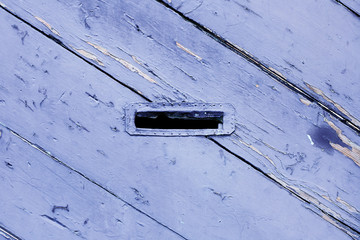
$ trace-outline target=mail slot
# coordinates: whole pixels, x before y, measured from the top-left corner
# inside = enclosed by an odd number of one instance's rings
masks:
[[[129,134],[134,135],[184,136],[195,135],[225,135],[230,134],[235,130],[234,121],[234,109],[231,104],[209,103],[136,103],[130,105],[125,108],[126,120],[126,130]]]

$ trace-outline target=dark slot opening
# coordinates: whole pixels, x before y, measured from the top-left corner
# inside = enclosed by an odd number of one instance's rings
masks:
[[[216,111],[202,111],[180,112],[154,112],[137,112],[135,116],[135,125],[137,128],[158,129],[218,129],[219,125],[223,123],[223,119],[224,113]]]

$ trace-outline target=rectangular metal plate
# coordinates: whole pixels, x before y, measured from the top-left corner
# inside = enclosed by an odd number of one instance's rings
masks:
[[[230,135],[235,129],[235,114],[234,116],[235,109],[231,104],[223,103],[134,103],[125,107],[126,127],[126,131],[131,135],[163,136],[196,136],[219,135]],[[157,126],[153,128],[141,127],[137,127],[135,122],[136,116],[148,116],[152,117],[156,116],[156,113],[162,114],[166,114],[172,118],[178,118],[187,121],[187,118],[182,116],[189,116],[190,121],[206,121],[213,118],[217,120],[219,123],[217,128],[212,127],[208,128],[201,126],[198,128],[191,126],[190,129],[185,129],[183,125],[176,129],[176,124],[171,126],[170,130],[168,126],[163,128]],[[141,124],[145,126],[147,124]]]

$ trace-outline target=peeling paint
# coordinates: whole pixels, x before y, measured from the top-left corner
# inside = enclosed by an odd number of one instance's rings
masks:
[[[350,212],[356,213],[360,213],[357,209],[345,201],[343,200],[338,196],[336,199],[336,201],[342,204],[347,207]]]
[[[270,173],[269,172],[268,176],[275,181],[285,188],[292,192],[297,194],[302,200],[305,200],[312,204],[316,206],[323,211],[329,214],[338,219],[342,219],[341,215],[330,208],[321,203],[319,200],[302,190],[298,187],[289,185],[289,184],[275,176],[274,174]],[[329,199],[330,202],[333,202],[327,197],[322,196],[326,199]]]
[[[300,101],[304,104],[308,106],[311,105],[312,102],[306,99],[302,98],[300,98]]]
[[[36,16],[33,16],[44,25],[52,32],[57,35],[60,36],[59,32],[54,29],[51,25],[41,18]]]
[[[356,239],[360,236],[358,235],[356,235],[346,229],[338,224],[338,223],[327,215],[325,214],[324,213],[321,217],[326,221],[340,229],[345,232],[353,238]]]
[[[277,74],[279,76],[285,80],[286,80],[286,78],[283,74],[282,76],[282,73],[281,73],[275,69],[271,67],[267,68],[269,69],[273,72]]]
[[[255,57],[247,51],[244,49],[233,43],[230,43],[237,48],[239,50],[252,58],[256,59],[255,58]],[[260,63],[257,61],[256,61],[256,62]]]
[[[330,202],[334,202],[330,199],[330,197],[326,195],[322,195],[322,197],[326,200]]]
[[[342,133],[341,129],[337,127],[334,123],[324,118],[325,122],[327,122],[331,128],[335,130],[338,136],[344,144],[348,145],[351,149],[347,148],[335,143],[330,142],[331,147],[345,155],[347,157],[353,160],[355,164],[357,164],[360,168],[360,146],[359,146],[352,142],[349,138],[342,134]]]
[[[97,57],[97,56],[82,49],[77,49],[71,46],[73,49],[81,55],[98,63],[99,65],[104,66],[104,65]]]
[[[142,66],[142,63],[135,57],[137,56],[131,56],[134,61],[138,64]]]
[[[202,59],[201,57],[197,55],[187,48],[180,44],[181,43],[176,42],[176,46],[189,54],[193,56],[199,61],[203,60]]]
[[[0,6],[4,8],[8,8],[7,7],[4,3],[0,2]]]
[[[289,153],[282,151],[276,148],[265,142],[261,140],[259,140],[259,141],[272,150],[273,150],[284,155],[289,155]]]
[[[305,192],[299,188],[294,186],[289,185],[289,184],[275,176],[274,174],[270,173],[269,172],[268,176],[275,181],[285,188],[289,190],[294,193],[298,194],[298,196],[302,198],[302,199],[312,203],[318,206],[320,205],[320,204],[319,200],[318,200]]]
[[[274,166],[275,166],[275,164],[272,159],[268,156],[264,154],[259,150],[252,145],[245,142],[239,139],[238,140],[239,142],[249,148],[254,151],[258,154],[265,158]],[[234,143],[238,145],[237,143],[233,141]]]
[[[306,82],[306,86],[315,93],[321,96],[328,102],[332,104],[341,112],[348,117],[349,117],[352,123],[358,126],[360,126],[360,121],[353,116],[339,104],[334,101],[327,96],[323,91],[307,83]]]
[[[156,83],[156,81],[152,78],[143,72],[139,69],[134,66],[130,63],[116,56],[111,53],[106,49],[102,47],[97,45],[90,42],[87,42],[87,43],[105,55],[106,55],[112,58],[123,65],[125,67],[131,71],[138,74],[139,75],[145,79],[152,83]]]

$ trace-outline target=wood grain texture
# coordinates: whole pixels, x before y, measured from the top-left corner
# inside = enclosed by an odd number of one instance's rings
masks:
[[[4,127],[0,127],[1,136],[0,143],[1,162],[0,167],[0,183],[1,191],[0,222],[18,236],[9,240],[28,239],[159,239],[183,239],[172,232],[135,210],[124,202],[102,190],[96,185],[80,176],[75,172],[66,168],[24,142]],[[4,234],[5,240],[14,235]]]
[[[230,137],[213,139],[261,170],[267,176],[303,200],[316,212],[323,211],[322,217],[355,238],[359,227],[358,213],[359,195],[359,169],[356,165],[358,140],[353,132],[312,104],[278,84],[242,59],[210,39],[156,2],[146,2],[139,4],[123,1],[117,5],[102,2],[64,3],[52,1],[50,5],[24,2],[20,6],[13,2],[5,3],[25,19],[52,37],[58,37],[57,42],[92,62],[102,70],[152,100],[161,101],[190,101],[229,102],[236,106],[238,124],[236,133]],[[141,97],[128,98],[128,94],[116,93],[117,89],[108,78],[93,82],[89,85],[74,86],[80,79],[74,77],[79,65],[73,59],[64,62],[64,71],[53,73],[53,77],[61,76],[68,81],[65,85],[76,90],[65,89],[56,83],[56,89],[46,84],[47,77],[45,71],[56,70],[54,62],[37,73],[36,80],[41,79],[46,82],[37,83],[30,79],[30,84],[44,85],[48,91],[58,91],[58,98],[52,100],[51,109],[55,101],[65,102],[63,108],[40,114],[31,104],[39,105],[45,97],[36,87],[30,90],[23,86],[6,85],[9,93],[2,120],[23,135],[64,159],[73,158],[85,160],[94,158],[94,153],[116,159],[116,146],[134,144],[139,145],[140,138],[126,142],[123,134],[115,145],[108,145],[109,133],[105,134],[100,125],[115,132],[122,132],[122,108],[127,102],[142,101]],[[70,135],[66,135],[61,142],[51,140],[54,133],[64,135],[65,130],[57,125],[45,124],[49,130],[43,130],[44,120],[51,122],[55,119],[62,119],[59,123],[75,131]],[[45,54],[41,61],[32,58],[29,65],[41,70],[55,56]],[[2,67],[9,70],[14,66],[22,66],[22,59],[19,55]],[[94,108],[70,107],[71,112],[65,107],[69,100],[79,104],[93,103]],[[26,128],[21,121],[14,121],[21,115],[30,120],[30,128]],[[27,30],[16,31],[19,46]],[[107,168],[95,176],[107,182]],[[82,81],[87,81],[91,76],[87,70],[80,73]],[[12,93],[21,92],[30,91],[19,100]],[[17,73],[20,82],[26,78],[18,73],[26,73],[25,69],[20,68]],[[79,160],[73,163],[83,171],[89,171],[86,166],[78,164]],[[116,106],[119,116],[111,115],[111,106]],[[352,230],[333,219],[329,215],[353,228]],[[96,139],[99,145],[92,145],[89,139]],[[94,164],[93,168],[102,169],[102,165]],[[67,142],[74,137],[78,140],[74,143]],[[15,104],[21,104],[19,108],[11,108]],[[91,138],[86,137],[87,132],[93,134]],[[23,54],[23,56],[32,56],[37,54]],[[56,8],[56,13],[47,14]],[[77,21],[66,21],[65,17]],[[3,48],[3,54],[7,54],[7,49]],[[49,101],[47,96],[42,105]],[[355,154],[347,154],[346,149]],[[175,143],[180,140],[167,140]],[[93,126],[94,118],[98,124]],[[34,76],[36,71],[28,75]],[[139,151],[132,148],[133,153]],[[191,237],[196,236],[188,232]]]
[[[19,134],[9,132],[5,127],[1,128],[1,151],[4,158],[1,169],[3,178],[2,188],[9,189],[9,194],[1,196],[1,201],[6,203],[1,209],[0,222],[24,238],[32,238],[32,224],[24,228],[17,224],[22,215],[26,214],[26,221],[34,221],[39,238],[49,231],[60,239],[72,239],[74,233],[86,239],[94,239],[101,235],[137,239],[177,239],[168,232],[164,232],[151,221],[133,212],[128,205],[103,190],[100,185],[124,199],[130,204],[173,229],[186,239],[236,239],[240,238],[285,239],[314,239],[319,238],[348,239],[348,236],[317,216],[310,210],[304,208],[300,202],[239,160],[203,137],[171,138],[132,137],[125,132],[122,107],[125,102],[139,100],[138,96],[108,78],[55,44],[11,17],[1,15],[1,28],[8,33],[3,46],[21,42],[17,31],[28,31],[27,41],[8,52],[9,72],[24,73],[31,77],[22,76],[23,81],[11,73],[1,82],[4,104],[1,108],[1,123],[7,123],[17,129],[31,141],[21,142]],[[117,228],[118,222],[116,218],[124,222],[129,218],[127,225]],[[21,92],[22,102],[17,92]],[[43,75],[45,68],[49,73]],[[88,217],[88,223],[83,225]],[[54,225],[47,228],[49,223]],[[92,91],[90,96],[86,93]]]
[[[285,1],[281,0],[269,2],[265,1],[248,1],[244,0],[212,1],[193,0],[189,1],[175,0],[169,2],[164,0],[162,1],[219,35],[223,39],[227,40],[240,50],[244,51],[270,68],[275,70],[282,76],[336,111],[350,120],[356,125],[360,127],[360,112],[357,106],[360,101],[358,92],[360,86],[357,80],[360,76],[357,66],[360,61],[360,43],[360,18],[354,14],[348,13],[347,9],[333,1]]]
[[[140,100],[139,96],[111,80],[105,75],[9,15],[1,14],[0,28],[7,33],[2,39],[1,54],[7,53],[7,63],[2,66],[0,121],[17,132],[12,135],[5,128],[1,129],[1,150],[6,162],[2,166],[4,187],[11,188],[11,183],[16,184],[9,195],[1,195],[2,202],[6,202],[0,222],[21,236],[32,233],[30,229],[15,226],[16,220],[8,219],[12,209],[24,214],[17,206],[54,218],[70,229],[63,229],[63,236],[79,228],[85,238],[94,239],[91,230],[80,226],[87,214],[78,216],[77,213],[91,204],[100,207],[92,210],[90,215],[102,210],[104,214],[99,220],[99,234],[110,234],[118,229],[112,229],[113,225],[102,227],[102,218],[110,218],[111,224],[118,224],[111,210],[119,199],[108,196],[111,191],[145,214],[168,226],[186,239],[237,239],[241,238],[284,239],[349,239],[348,230],[341,231],[317,216],[317,209],[292,197],[288,193],[240,160],[204,137],[167,138],[163,137],[133,137],[124,132],[123,109],[125,103]],[[81,191],[90,191],[88,196],[99,195],[96,199],[88,198],[82,199]],[[59,209],[52,213],[53,205],[67,207],[69,212]],[[128,232],[130,236],[138,224],[130,222]],[[25,200],[30,195],[40,201],[36,204]],[[27,32],[27,37],[22,46],[21,32]],[[23,139],[32,149],[27,148],[16,137]],[[61,199],[57,198],[56,190],[61,190]],[[158,238],[168,239],[166,232]],[[56,187],[49,185],[47,181],[54,182]],[[21,196],[14,204],[17,194]],[[110,202],[99,206],[105,200]],[[39,218],[38,223],[47,219]],[[97,189],[91,183],[96,183]],[[158,233],[155,227],[154,235]]]

